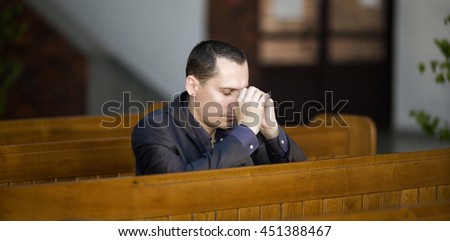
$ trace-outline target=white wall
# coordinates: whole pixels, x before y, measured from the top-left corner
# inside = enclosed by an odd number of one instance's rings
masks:
[[[439,51],[435,46],[433,42],[433,38],[445,38],[450,39],[450,25],[444,25],[443,19],[450,14],[450,0],[397,0],[395,3],[394,50],[393,107],[393,124],[394,130],[407,131],[418,131],[419,128],[413,119],[408,116],[411,109],[424,109],[435,115],[438,115],[450,121],[450,83],[447,82],[444,86],[435,84],[434,77],[430,71],[427,71],[425,75],[420,74],[417,67],[419,62],[427,62],[432,59],[444,59]]]
[[[205,37],[205,10],[206,4],[204,0],[77,0],[27,0],[41,6],[43,2],[61,12],[66,22],[72,23],[71,27],[76,26],[76,30],[82,30],[84,36],[92,43],[87,49],[92,50],[92,44],[96,49],[97,45],[112,58],[118,61],[145,82],[148,87],[153,89],[163,97],[169,99],[177,92],[184,89],[184,70],[188,54],[194,45]],[[77,39],[79,43],[84,39]]]

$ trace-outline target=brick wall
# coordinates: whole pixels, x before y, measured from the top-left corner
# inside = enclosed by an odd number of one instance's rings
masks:
[[[250,72],[250,85],[258,85],[258,80],[259,72],[256,60],[257,46],[257,18],[258,0],[219,0],[221,1],[209,0],[208,18],[209,28],[208,27],[209,38],[229,42],[242,50],[246,55],[248,59]]]
[[[18,40],[8,46],[7,51],[0,54],[10,59],[16,59],[22,62],[23,70],[19,78],[11,86],[7,92],[6,107],[6,115],[2,118],[7,119],[42,117],[72,115],[80,115],[85,113],[85,100],[88,71],[87,63],[83,56],[79,54],[70,43],[48,25],[39,15],[21,1],[13,1],[23,6],[21,12],[16,21],[23,23],[28,27],[25,34]],[[0,13],[7,8],[11,1],[0,1]]]

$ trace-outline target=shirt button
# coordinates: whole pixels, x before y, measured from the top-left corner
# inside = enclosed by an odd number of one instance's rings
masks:
[[[252,150],[255,148],[253,147],[255,146],[251,145],[248,147]]]
[[[283,140],[281,140],[281,144],[284,144],[286,142]]]
[[[220,138],[219,140],[220,142],[223,141],[223,138]]]

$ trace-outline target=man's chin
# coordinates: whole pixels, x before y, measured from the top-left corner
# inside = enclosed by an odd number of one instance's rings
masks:
[[[209,126],[214,128],[227,129],[234,127],[235,123],[235,118],[220,118],[215,121],[211,121],[211,119],[209,123],[207,123],[208,125]]]
[[[228,119],[222,123],[219,127],[220,128],[224,129],[228,129],[233,127],[235,123],[235,120],[233,119]]]

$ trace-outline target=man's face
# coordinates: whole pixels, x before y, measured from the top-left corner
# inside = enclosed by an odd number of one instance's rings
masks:
[[[235,119],[233,107],[236,106],[236,101],[242,89],[248,86],[249,80],[249,75],[247,62],[240,65],[236,63],[232,62],[225,58],[217,58],[216,67],[218,71],[217,75],[199,85],[195,98],[197,108],[195,108],[196,116],[201,119],[204,125],[211,128],[220,128],[224,129],[232,127],[233,123]]]

